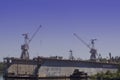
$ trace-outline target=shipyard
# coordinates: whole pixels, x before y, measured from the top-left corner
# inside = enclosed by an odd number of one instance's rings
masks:
[[[5,67],[3,77],[6,78],[18,78],[22,79],[23,78],[28,78],[44,79],[53,78],[51,79],[58,78],[68,78],[76,76],[77,74],[75,73],[76,75],[72,76],[72,73],[76,72],[79,73],[80,70],[81,72],[86,74],[86,77],[88,77],[92,75],[94,75],[100,72],[106,73],[107,71],[114,72],[112,73],[117,72],[118,68],[120,67],[119,64],[119,57],[116,59],[114,59],[111,55],[111,53],[109,53],[109,59],[105,61],[102,58],[99,53],[98,59],[96,56],[97,52],[97,49],[95,49],[95,40],[98,40],[96,39],[92,39],[91,42],[91,46],[90,46],[75,33],[73,33],[74,36],[90,49],[90,54],[91,52],[90,59],[88,60],[77,60],[74,58],[72,50],[69,51],[70,53],[69,59],[63,59],[63,57],[59,56],[45,57],[39,56],[32,59],[30,59],[29,55],[29,45],[30,43],[37,33],[42,26],[40,25],[35,32],[31,38],[29,38],[28,34],[22,34],[22,35],[24,38],[24,43],[25,44],[21,45],[21,54],[20,58],[10,57],[8,57],[4,58],[4,62],[6,66]],[[79,77],[81,77],[80,75]]]
[[[120,36],[119,38],[120,30],[120,10],[119,0],[111,1],[113,0],[99,0],[101,1],[95,0],[4,0],[0,0],[0,80],[120,80]]]

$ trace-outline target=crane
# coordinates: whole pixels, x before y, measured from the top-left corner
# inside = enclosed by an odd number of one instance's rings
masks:
[[[91,39],[91,44],[92,46],[89,45],[83,40],[75,33],[72,34],[85,45],[90,49],[91,57],[90,55],[90,60],[96,61],[94,60],[96,60],[97,50],[96,50],[94,45],[96,40],[98,39]]]
[[[22,34],[24,37],[24,43],[25,44],[21,45],[22,54],[21,52],[21,57],[19,58],[24,59],[29,59],[29,51],[28,53],[29,45],[30,43],[37,33],[42,26],[40,25],[34,33],[30,39],[29,40],[28,33]]]

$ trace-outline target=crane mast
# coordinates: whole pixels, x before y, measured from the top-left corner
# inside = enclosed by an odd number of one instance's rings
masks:
[[[90,60],[95,61],[96,61],[97,50],[96,50],[94,45],[96,40],[98,39],[91,39],[91,44],[92,46],[89,45],[83,40],[75,33],[73,35],[85,45],[90,49],[90,54],[91,52],[90,59]]]
[[[29,51],[29,45],[32,40],[35,36],[41,27],[41,24],[35,32],[29,40],[28,33],[22,34],[24,37],[24,43],[25,44],[21,45],[21,51],[22,49],[21,56],[20,58],[23,59],[29,59],[29,54],[28,49]]]
[[[24,37],[24,43],[25,44],[21,45],[22,54],[21,52],[21,57],[19,58],[24,59],[29,59],[29,52],[28,51],[29,47],[28,42],[29,42],[28,33],[22,34]]]

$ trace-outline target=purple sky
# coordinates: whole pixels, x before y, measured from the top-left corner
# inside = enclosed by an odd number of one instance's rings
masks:
[[[79,57],[83,59],[89,59],[90,54],[89,50],[86,46],[73,36],[73,33],[77,33],[80,37],[88,43],[90,43],[90,39],[94,38],[98,38],[95,45],[98,51],[98,53],[101,53],[103,57],[107,57],[109,52],[111,52],[113,56],[120,56],[120,35],[119,37],[120,31],[120,1],[118,0],[0,0],[0,60],[5,57],[8,56],[20,57],[21,51],[20,47],[23,42],[23,38],[21,34],[28,32],[30,36],[31,35],[32,35],[39,25],[42,25],[42,27],[38,33],[30,44],[30,50],[29,50],[31,58],[39,55],[40,56],[63,56],[66,58],[70,57],[69,56],[69,50],[72,49],[75,57],[77,58]]]

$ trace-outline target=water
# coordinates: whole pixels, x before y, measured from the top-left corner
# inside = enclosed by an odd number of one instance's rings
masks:
[[[67,78],[65,79],[38,79],[41,80],[71,80]],[[34,79],[5,79],[8,80],[36,80]],[[0,80],[4,80],[3,77],[3,75],[0,75]],[[87,80],[85,79],[74,79],[75,80]],[[90,80],[89,78],[88,80]],[[72,79],[72,80],[73,80],[73,79]]]
[[[69,79],[49,79],[49,80],[69,80]],[[31,79],[14,79],[14,80],[31,80]],[[2,75],[0,75],[0,80],[4,80]],[[39,79],[39,80],[48,80],[48,79]],[[13,79],[7,79],[7,80],[13,80]],[[33,79],[32,79],[33,80]]]
[[[38,79],[41,80],[70,80],[68,79]],[[6,79],[9,80],[35,80],[33,79]],[[3,76],[0,76],[0,80],[5,80],[1,77]]]
[[[38,79],[41,80],[71,80],[69,79]],[[34,79],[5,79],[8,80],[36,80]],[[4,80],[2,75],[0,75],[0,80]],[[78,80],[80,79],[76,79],[74,80]],[[82,78],[82,80],[83,80],[83,79]],[[85,79],[84,78],[84,80],[85,80]],[[88,80],[89,80],[89,79],[88,78]]]

